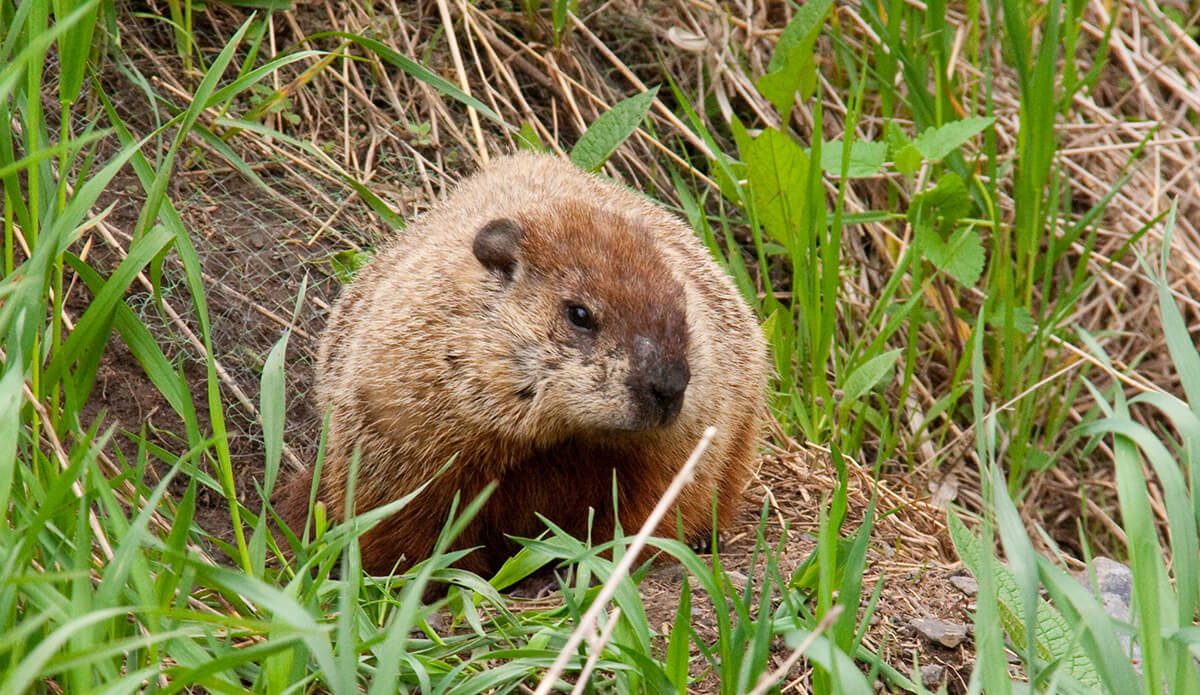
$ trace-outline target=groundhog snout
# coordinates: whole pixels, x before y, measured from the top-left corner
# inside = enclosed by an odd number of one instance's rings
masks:
[[[669,355],[657,342],[639,335],[634,341],[629,375],[627,383],[640,409],[648,427],[663,426],[671,424],[679,414],[690,378],[690,369],[685,357],[678,355]]]

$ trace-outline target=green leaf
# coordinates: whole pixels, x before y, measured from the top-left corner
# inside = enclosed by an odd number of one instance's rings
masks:
[[[81,4],[66,16],[56,16],[54,25],[49,27],[44,24],[29,39],[19,54],[10,61],[4,61],[0,70],[0,104],[8,104],[8,99],[15,89],[19,79],[24,75],[28,63],[42,60],[49,45],[57,39],[64,37],[81,21],[88,20],[94,15],[95,7],[89,4]],[[13,16],[5,15],[5,31],[7,38],[21,35],[15,31],[9,34],[7,23]],[[45,5],[29,2],[29,6],[46,10]],[[18,3],[18,16],[20,16],[20,8],[26,3]],[[6,39],[5,46],[12,46]]]
[[[800,146],[790,136],[773,129],[766,129],[757,137],[747,142],[747,146],[742,153],[758,218],[768,234],[788,248],[795,247],[795,230],[804,210],[806,193],[805,182],[808,176],[809,160]]]
[[[671,695],[677,691],[658,663],[644,654],[634,649],[622,650],[622,656],[628,658],[643,679],[641,692],[658,695]]]
[[[897,152],[894,158],[894,162],[896,169],[906,176],[912,177],[920,167],[924,160],[920,153],[914,145],[910,144],[904,147]]]
[[[390,227],[395,230],[403,229],[406,225],[404,219],[396,213],[381,199],[363,184],[349,174],[338,171],[338,176],[357,193],[372,210],[387,222]]]
[[[293,5],[291,0],[222,0],[227,4],[238,7],[267,10],[268,11],[287,11],[292,9]]]
[[[143,370],[158,390],[183,421],[187,430],[189,444],[194,446],[201,440],[194,405],[186,380],[175,371],[148,329],[123,301],[116,304],[114,324],[130,351],[142,366]],[[105,285],[105,281],[97,272],[76,256],[69,254],[64,258],[85,283],[93,295],[97,295]]]
[[[574,12],[577,8],[578,0],[554,0],[552,11],[552,23],[555,47],[560,45],[563,30],[566,24],[566,19],[568,11]]]
[[[800,7],[781,35],[768,67],[768,73],[757,79],[756,86],[760,93],[772,103],[785,123],[789,120],[797,89],[801,92],[802,99],[809,99],[816,87],[816,67],[813,58],[813,47],[833,0],[811,0]]]
[[[967,288],[973,286],[979,281],[984,267],[986,255],[982,242],[977,232],[972,227],[965,227],[955,232],[949,240],[945,241],[931,226],[919,225],[915,228],[915,243],[922,253],[936,268],[945,272]]]
[[[983,569],[983,563],[990,563],[995,583],[995,597],[979,595],[979,601],[992,600],[999,609],[1000,622],[1014,644],[1021,645],[1026,642],[1027,629],[1032,627],[1035,632],[1035,645],[1039,657],[1048,663],[1061,658],[1068,672],[1082,683],[1091,686],[1099,685],[1098,673],[1081,648],[1067,620],[1044,599],[1037,598],[1035,620],[1025,620],[1021,588],[1011,571],[984,549],[982,543],[952,511],[947,516],[951,540],[960,558],[972,575],[978,577]]]
[[[768,65],[768,72],[774,72],[786,66],[793,50],[807,42],[811,44],[815,39],[832,4],[832,0],[815,0],[805,3],[797,9],[796,13],[781,34],[774,53]]]
[[[915,196],[908,211],[908,217],[915,230],[914,242],[918,250],[939,269],[944,271],[963,285],[974,286],[981,276],[986,256],[979,234],[969,227],[956,230],[957,222],[971,210],[972,202],[964,184],[957,174],[951,172],[943,175],[935,187]]]
[[[1080,633],[1078,650],[1083,654],[1082,658],[1074,656],[1067,663],[1069,672],[1081,683],[1099,683],[1107,693],[1136,693],[1141,691],[1138,685],[1138,678],[1128,654],[1124,649],[1119,636],[1123,631],[1115,620],[1109,616],[1095,596],[1076,579],[1047,559],[1039,556],[1037,560],[1043,584],[1054,605],[1064,607],[1061,615],[1068,618],[1076,633]]]
[[[851,143],[850,160],[846,174],[847,178],[863,178],[875,175],[882,169],[887,151],[887,144],[883,142],[855,141]],[[821,162],[823,170],[835,176],[842,176],[842,164],[843,142],[839,140],[824,143],[821,153]]]
[[[842,387],[844,394],[842,403],[844,407],[849,406],[868,393],[886,380],[891,373],[903,349],[897,348],[874,357],[859,366],[847,376]]]
[[[740,206],[745,205],[744,196],[748,195],[749,189],[743,189],[741,184],[745,182],[747,177],[747,167],[745,163],[736,160],[731,157],[722,156],[721,160],[715,160],[710,163],[709,172],[721,193],[728,200]],[[754,147],[753,139],[735,114],[731,117],[730,126],[738,152],[745,158],[749,150]]]
[[[334,31],[318,33],[307,37],[303,40],[316,42],[324,37],[336,37],[356,43],[370,50],[386,62],[396,67],[415,79],[429,85],[444,94],[476,110],[482,115],[511,130],[512,127],[484,103],[464,92],[458,87],[412,59],[390,48],[379,41],[354,34]]]
[[[488,582],[493,587],[498,590],[502,590],[511,586],[531,575],[555,558],[551,555],[540,551],[528,546],[523,546],[517,554],[507,559]]]
[[[32,688],[35,682],[49,675],[44,669],[47,663],[61,651],[71,638],[81,633],[91,626],[120,616],[135,614],[134,608],[127,606],[116,606],[73,617],[45,637],[6,674],[5,692],[21,693]]]
[[[1037,323],[1029,309],[1022,306],[1014,307],[1013,318],[1013,324],[1016,329],[1021,332],[1027,334],[1033,333],[1037,327]]]
[[[1014,329],[1023,334],[1031,334],[1037,327],[1037,322],[1030,311],[1022,306],[1015,306],[1012,310],[1012,325]],[[988,323],[994,327],[1002,327],[1006,319],[1004,307],[997,304],[987,316]]]
[[[571,151],[570,158],[575,165],[587,171],[594,171],[600,168],[623,142],[635,131],[645,117],[658,91],[658,86],[628,98],[616,104],[608,111],[597,118],[580,138]]]
[[[1178,309],[1167,282],[1168,274],[1168,261],[1178,208],[1178,200],[1174,200],[1165,223],[1160,266],[1158,276],[1154,277],[1167,347],[1187,398],[1193,408],[1200,408],[1200,356],[1192,339],[1186,322]]]
[[[0,508],[8,509],[9,496],[14,486],[13,478],[16,467],[18,446],[21,442],[20,434],[25,427],[20,417],[24,401],[22,390],[24,375],[19,343],[13,340],[8,343],[9,347],[8,360],[0,376]]]
[[[925,191],[914,197],[908,211],[908,219],[915,226],[936,223],[944,239],[949,237],[950,228],[970,211],[972,203],[964,183],[957,174],[950,172],[943,175],[934,188]]]
[[[79,3],[72,0],[54,0],[53,4],[55,17],[67,17],[74,9],[85,8],[85,16],[77,23],[72,25],[58,41],[59,63],[59,102],[64,105],[74,104],[79,95],[87,67],[96,22],[95,17],[100,3],[93,1]]]
[[[523,150],[538,152],[546,152],[545,148],[533,127],[528,121],[523,121],[520,128],[517,138],[518,147]]]
[[[684,695],[687,691],[691,619],[692,621],[690,584],[686,575],[681,587],[679,606],[670,636],[665,663],[665,670],[667,677],[673,684],[678,695]]]
[[[263,367],[260,385],[260,407],[266,463],[266,477],[264,481],[264,489],[271,490],[274,486],[274,474],[277,470],[282,454],[286,408],[286,387],[284,375],[284,363],[290,331],[285,331],[270,351]]]
[[[99,354],[103,351],[116,309],[139,272],[174,241],[174,235],[163,226],[155,226],[152,230],[132,242],[127,255],[97,294],[47,368],[44,377],[47,383],[56,384],[63,378],[68,367],[80,362],[85,363],[88,367],[85,375],[76,375],[78,379],[88,384],[81,393],[89,392],[92,378],[98,365]]]
[[[883,127],[884,138],[888,145],[889,149],[894,155],[908,146],[912,144],[912,140],[907,134],[902,127],[892,120],[887,120]]]
[[[974,286],[981,276],[986,255],[978,234],[970,227],[956,229],[958,221],[970,211],[972,202],[964,184],[956,173],[945,173],[934,188],[915,196],[907,214],[915,230],[914,242],[919,251],[939,269],[943,270],[965,286]]]
[[[873,691],[863,674],[852,659],[824,636],[816,636],[804,653],[805,657],[827,672],[836,686],[831,691],[850,695],[871,695]],[[810,638],[812,631],[798,626],[795,618],[789,616],[776,622],[776,628],[783,636],[788,647],[794,649],[799,647],[806,639]]]
[[[349,284],[360,269],[365,266],[372,256],[371,253],[357,249],[349,249],[336,252],[329,257],[335,277],[343,284]]]
[[[939,127],[932,127],[925,130],[916,140],[914,144],[917,150],[928,160],[932,162],[939,161],[977,134],[993,124],[995,118],[989,117],[971,117],[962,120],[951,122]]]

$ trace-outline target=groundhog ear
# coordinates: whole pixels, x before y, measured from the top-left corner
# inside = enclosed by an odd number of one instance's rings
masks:
[[[499,218],[486,223],[477,233],[474,239],[472,248],[475,256],[486,269],[499,273],[506,281],[511,281],[516,271],[520,252],[520,240],[523,234],[522,228],[516,221],[506,218]]]

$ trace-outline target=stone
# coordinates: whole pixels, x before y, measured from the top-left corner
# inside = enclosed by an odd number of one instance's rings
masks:
[[[945,667],[940,664],[928,664],[920,668],[920,678],[923,685],[928,688],[936,688],[943,682],[945,674]]]
[[[1115,620],[1125,623],[1131,623],[1132,583],[1132,572],[1128,567],[1121,563],[1106,557],[1094,557],[1090,566],[1095,574],[1097,587],[1092,587],[1090,574],[1086,570],[1078,575],[1079,582],[1092,591],[1098,593],[1101,604],[1106,614]],[[1141,653],[1139,645],[1133,644],[1131,650],[1131,641],[1129,635],[1122,632],[1118,634],[1124,653],[1130,654],[1136,672],[1141,673]]]
[[[1114,610],[1109,610],[1109,615],[1120,620],[1129,621],[1129,607],[1132,602],[1132,572],[1128,567],[1114,560],[1104,557],[1095,557],[1092,564],[1095,571],[1099,592],[1107,611],[1111,602]]]
[[[911,627],[926,640],[936,643],[948,648],[954,648],[960,645],[967,637],[967,626],[962,624],[932,619],[917,619],[910,623]]]
[[[957,575],[950,577],[950,583],[968,597],[974,597],[978,591],[978,585],[976,581],[973,577],[966,575]]]

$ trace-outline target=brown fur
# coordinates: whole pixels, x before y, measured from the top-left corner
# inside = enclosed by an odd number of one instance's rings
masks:
[[[354,506],[361,513],[399,498],[426,481],[455,455],[454,464],[406,507],[361,537],[363,567],[378,574],[428,556],[457,490],[465,503],[492,480],[499,486],[453,547],[482,546],[459,565],[480,572],[491,572],[517,548],[506,535],[537,536],[543,529],[539,512],[579,538],[587,534],[588,507],[595,508],[593,541],[612,537],[612,481],[616,473],[621,526],[630,531],[639,527],[708,425],[718,426],[718,436],[676,504],[689,541],[710,534],[714,492],[719,526],[731,522],[754,463],[764,401],[766,358],[763,340],[752,313],[688,227],[642,196],[550,156],[519,154],[497,160],[381,249],[338,300],[321,341],[316,392],[319,407],[332,411],[327,451],[318,497],[340,521],[352,452],[361,447]],[[311,472],[293,479],[277,505],[287,524],[300,530],[307,515]],[[685,378],[682,405],[674,418],[649,395]],[[563,312],[574,304],[586,307],[596,324],[593,330],[579,330]],[[676,521],[672,513],[657,533],[675,537]],[[518,249],[506,241],[513,230],[522,233]],[[497,236],[479,235],[490,222]]]

